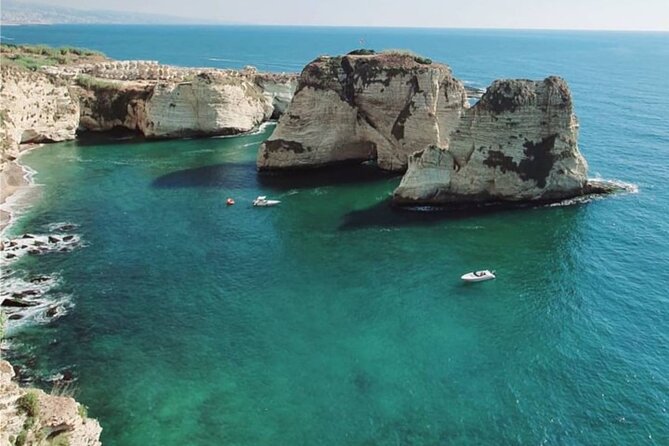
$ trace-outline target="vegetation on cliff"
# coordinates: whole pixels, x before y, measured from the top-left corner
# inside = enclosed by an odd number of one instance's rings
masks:
[[[5,66],[11,66],[23,69],[34,71],[42,66],[65,65],[80,63],[99,62],[107,59],[103,53],[87,49],[71,47],[65,47],[55,48],[43,45],[19,45],[2,43],[0,46],[0,65]]]

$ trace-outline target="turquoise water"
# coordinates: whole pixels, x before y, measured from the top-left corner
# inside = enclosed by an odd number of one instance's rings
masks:
[[[295,178],[260,177],[253,166],[257,147],[273,128],[243,137],[151,142],[86,142],[57,144],[29,153],[23,160],[36,171],[43,195],[12,231],[42,233],[51,222],[74,222],[86,246],[71,252],[22,259],[15,267],[20,274],[57,273],[61,278],[53,296],[71,296],[68,314],[50,323],[21,329],[13,337],[14,357],[44,377],[68,368],[77,376],[78,397],[102,423],[105,445],[230,444],[234,445],[637,444],[669,444],[669,251],[667,210],[669,205],[669,83],[669,34],[645,34],[374,30],[374,47],[408,47],[451,64],[457,76],[480,85],[497,76],[541,77],[557,72],[572,84],[581,126],[581,147],[593,175],[637,184],[640,192],[576,205],[477,215],[395,214],[384,203],[400,179],[361,169]],[[327,51],[350,49],[359,29],[169,28],[182,41],[213,33],[242,60],[252,44],[268,39],[259,59],[298,65],[318,54],[319,41]],[[138,32],[158,38],[166,28],[20,27],[2,33],[51,43],[77,36],[71,43],[101,48],[116,57],[138,57],[153,50],[150,37],[131,48],[122,43]],[[498,280],[472,286],[460,284],[461,273],[483,266],[498,270]],[[203,43],[181,60],[178,47],[163,62],[201,65],[210,53]],[[283,200],[278,208],[253,209],[249,202],[260,193]],[[224,37],[239,32],[256,37],[231,41]],[[157,53],[167,55],[171,48],[156,45]],[[236,198],[236,206],[225,207],[227,196]],[[258,63],[250,50],[247,63]]]

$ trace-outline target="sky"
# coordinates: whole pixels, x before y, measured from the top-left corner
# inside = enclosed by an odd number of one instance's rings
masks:
[[[626,30],[652,30],[669,31],[669,0],[423,0],[170,0],[31,0],[51,5],[85,9],[97,9],[173,15],[182,17],[250,24],[293,25],[365,26],[489,28]]]

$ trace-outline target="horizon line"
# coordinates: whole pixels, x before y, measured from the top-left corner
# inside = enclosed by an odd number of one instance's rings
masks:
[[[101,25],[108,26],[196,26],[219,27],[265,27],[288,28],[326,28],[359,29],[369,28],[376,29],[399,29],[422,30],[461,30],[484,31],[547,31],[608,32],[635,33],[654,33],[669,34],[669,29],[624,29],[602,28],[550,28],[494,27],[433,26],[391,25],[333,25],[311,24],[274,24],[252,23],[214,23],[210,22],[158,23],[122,23],[118,22],[82,23],[4,23],[0,20],[0,26],[97,26]]]

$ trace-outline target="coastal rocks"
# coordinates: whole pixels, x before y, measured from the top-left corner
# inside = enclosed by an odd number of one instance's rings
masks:
[[[453,203],[479,203],[495,201],[550,201],[573,197],[587,192],[587,165],[577,146],[578,123],[574,115],[571,94],[565,81],[556,77],[549,77],[543,81],[515,80],[497,80],[489,87],[479,102],[465,112],[451,136],[450,147],[431,145],[419,150],[410,157],[408,170],[393,195],[393,203],[401,205],[441,205]]]
[[[255,84],[259,86],[263,94],[271,104],[273,108],[271,119],[277,119],[285,113],[294,95],[298,82],[298,75],[288,74],[255,73],[253,79]]]
[[[173,67],[150,61],[105,61],[98,63],[44,67],[33,72],[10,65],[1,67],[0,104],[0,171],[18,157],[21,144],[73,140],[78,131],[102,132],[120,128],[139,133],[149,138],[168,138],[190,136],[226,135],[248,132],[271,117],[278,118],[285,110],[292,97],[297,84],[297,74],[258,73],[255,69],[245,71]]]
[[[97,82],[90,82],[85,87],[80,85],[73,87],[72,91],[79,102],[81,111],[78,127],[80,131],[91,131],[96,132],[107,131],[120,127],[133,131],[141,131],[141,124],[145,118],[145,103],[152,93],[152,87],[144,84],[131,82]]]
[[[51,252],[67,252],[72,250],[80,245],[80,239],[78,235],[72,234],[62,234],[42,235],[24,234],[18,238],[3,240],[0,246],[0,265],[4,263],[8,260],[14,260],[26,254],[43,254]]]
[[[70,397],[50,395],[41,390],[22,388],[12,380],[15,375],[14,369],[7,361],[0,361],[0,444],[5,445],[14,444],[17,438],[22,438],[24,444],[40,444],[44,438],[58,444],[68,444],[72,446],[97,446],[101,444],[99,440],[102,429],[97,421],[86,417],[86,409]]]
[[[213,135],[224,135],[248,132],[272,116],[275,109],[280,110],[292,95],[289,81],[284,82],[273,82],[274,76],[263,76],[266,91],[254,82],[254,78],[226,72],[203,71],[185,80],[135,81],[112,81],[87,78],[75,91],[81,105],[80,129],[87,131],[106,131],[120,127],[137,132],[148,138],[166,138]]]
[[[448,67],[414,55],[396,52],[376,54],[353,54],[337,57],[320,57],[306,66],[300,76],[294,97],[272,136],[260,148],[257,159],[258,170],[274,170],[319,167],[336,163],[375,160],[380,168],[391,171],[402,171],[406,169],[408,156],[417,149],[432,144],[447,148],[450,136],[467,106],[466,94],[462,83],[453,77]]]
[[[11,66],[2,66],[0,70],[0,168],[4,167],[5,163],[18,156],[20,143],[55,142],[74,139],[79,119],[79,104],[70,94],[67,84],[47,74],[20,70]]]
[[[249,131],[271,116],[273,108],[259,87],[243,77],[221,74],[217,75],[202,73],[191,81],[176,83],[159,83],[154,86],[152,93],[145,106],[145,118],[141,124],[140,131],[147,137],[161,138],[194,135],[234,134]]]

